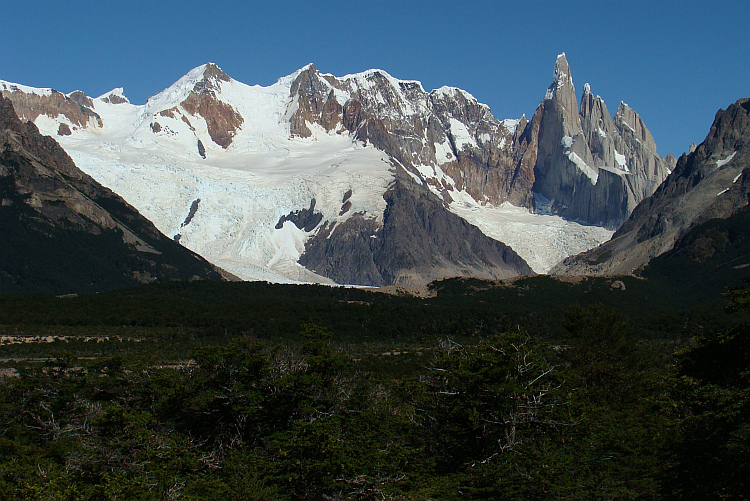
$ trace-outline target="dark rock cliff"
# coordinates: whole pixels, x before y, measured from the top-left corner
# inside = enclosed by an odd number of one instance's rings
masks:
[[[441,201],[430,191],[412,182],[405,172],[401,172],[383,196],[387,203],[382,224],[362,214],[353,216],[337,226],[326,225],[308,242],[299,262],[310,270],[344,284],[377,285],[410,285],[423,284],[439,278],[458,276],[470,276],[491,279],[498,279],[533,273],[530,267],[509,247],[484,235],[481,231],[447,210]]]

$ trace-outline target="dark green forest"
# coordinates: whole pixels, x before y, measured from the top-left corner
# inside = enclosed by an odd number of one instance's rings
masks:
[[[465,278],[432,283],[430,298],[378,293],[364,289],[200,281],[153,284],[82,296],[0,296],[0,335],[13,337],[58,336],[52,341],[0,345],[0,498],[96,500],[107,499],[441,499],[746,499],[750,474],[750,342],[748,320],[750,294],[746,288],[678,295],[660,280],[634,277],[594,278],[564,281],[540,275],[498,284]]]

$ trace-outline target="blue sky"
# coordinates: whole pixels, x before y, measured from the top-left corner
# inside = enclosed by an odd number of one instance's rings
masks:
[[[591,83],[592,92],[602,96],[613,114],[622,100],[639,112],[655,137],[660,154],[679,154],[705,138],[717,110],[750,95],[750,37],[747,33],[747,1],[566,1],[389,1],[371,2],[339,1],[204,2],[192,1],[83,1],[55,2],[27,0],[2,3],[4,48],[0,49],[0,79],[38,87],[51,87],[66,93],[78,89],[94,97],[121,86],[132,103],[141,104],[198,65],[214,61],[233,78],[247,84],[268,85],[312,61],[319,70],[339,76],[378,67],[398,78],[420,80],[427,91],[445,85],[463,88],[491,107],[498,119],[531,116],[550,85],[556,55],[566,52],[579,97],[585,82]]]

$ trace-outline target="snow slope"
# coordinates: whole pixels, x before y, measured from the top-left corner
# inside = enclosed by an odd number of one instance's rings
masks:
[[[382,215],[385,205],[382,195],[391,179],[390,163],[381,151],[352,142],[348,135],[328,134],[318,129],[311,139],[290,138],[287,124],[283,121],[289,94],[289,78],[269,87],[251,87],[234,81],[222,83],[222,97],[236,106],[246,121],[228,151],[209,141],[203,141],[207,158],[201,157],[196,146],[196,136],[185,122],[158,114],[177,105],[195,84],[200,68],[191,72],[169,89],[155,96],[144,106],[105,103],[101,98],[95,99],[95,110],[102,118],[105,127],[97,130],[80,130],[70,136],[57,138],[80,168],[124,197],[169,236],[181,235],[179,242],[241,278],[275,281],[325,281],[295,263],[304,248],[305,234],[288,221],[281,229],[274,229],[281,216],[309,206],[312,198],[316,198],[316,208],[329,220],[345,219],[348,215],[338,216],[343,194],[351,188],[353,210]],[[198,209],[188,225],[182,227],[192,203],[199,198]],[[201,121],[191,119],[190,123],[201,137],[207,137]],[[155,120],[162,126],[156,135],[150,126]]]

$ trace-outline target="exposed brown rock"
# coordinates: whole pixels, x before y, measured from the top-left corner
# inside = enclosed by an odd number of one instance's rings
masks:
[[[120,104],[129,103],[128,99],[113,93],[112,93],[107,96],[103,98],[102,97],[102,101],[112,104],[116,104],[114,105]]]
[[[230,81],[229,77],[213,63],[209,63],[204,72],[204,78],[198,82],[185,100],[180,104],[190,115],[200,115],[205,120],[210,137],[217,144],[226,149],[231,145],[234,136],[244,121],[242,117],[232,106],[217,99],[216,92],[220,87],[220,81]]]
[[[65,123],[60,123],[58,129],[57,134],[60,136],[70,136],[72,133],[69,126]]]
[[[67,96],[74,102],[80,106],[89,108],[93,108],[94,106],[93,100],[80,90],[76,90]]]
[[[321,115],[320,122],[327,132],[336,129],[341,122],[343,111],[342,105],[336,100],[332,92],[331,92],[321,111]]]
[[[293,136],[305,138],[310,137],[312,133],[307,124],[312,122],[313,116],[310,104],[306,96],[302,95],[296,96],[297,110],[289,119],[290,129],[290,134]]]
[[[41,95],[33,93],[26,93],[12,87],[2,90],[2,95],[12,101],[19,118],[33,122],[41,114],[46,114],[52,118],[56,118],[61,115],[65,116],[71,123],[80,127],[85,127],[89,125],[102,126],[101,118],[92,110],[57,91],[51,91],[50,95]],[[85,102],[79,95],[78,100]]]
[[[240,114],[229,105],[219,100],[211,93],[205,93],[199,94],[193,92],[180,104],[189,114],[202,116],[206,122],[209,134],[212,140],[217,144],[226,149],[232,142],[233,137],[244,121]]]
[[[161,125],[157,122],[154,122],[150,124],[150,127],[155,134],[160,132],[162,128],[161,129]]]
[[[442,170],[454,179],[455,186],[424,179],[444,194],[445,201],[449,201],[448,191],[454,188],[464,189],[477,199],[499,204],[506,201],[528,207],[532,206],[533,163],[523,159],[529,142],[520,143],[520,138],[528,121],[524,119],[514,131],[510,131],[493,116],[488,108],[458,89],[448,92],[426,93],[417,82],[400,82],[395,89],[392,80],[377,70],[365,76],[371,83],[361,89],[351,81],[341,81],[330,75],[320,75],[312,65],[300,72],[292,84],[290,92],[297,109],[290,119],[290,132],[294,135],[308,138],[311,133],[309,124],[317,123],[329,131],[341,127],[351,133],[355,139],[374,145],[394,158],[407,169],[413,169],[412,165],[437,165],[435,145],[450,141],[454,151],[448,153],[449,162],[441,165]],[[451,130],[451,119],[467,124],[475,138],[491,138],[483,141],[477,140],[477,146],[458,151]],[[342,106],[335,98],[334,89],[345,90],[352,97]],[[403,114],[406,109],[415,110],[410,114]]]
[[[182,121],[187,124],[191,131],[195,132],[196,129],[192,125],[189,120],[186,116],[182,115],[181,118]]]
[[[171,118],[175,119],[175,114],[179,114],[179,110],[175,107],[172,108],[160,111],[158,115]]]
[[[352,205],[351,202],[352,201],[347,200],[342,206],[339,214],[340,216],[343,215],[350,210]]]
[[[229,76],[214,63],[208,63],[204,72],[204,78],[203,82],[211,83],[212,82],[223,81],[228,82],[231,80]],[[216,90],[216,87],[213,88]]]

